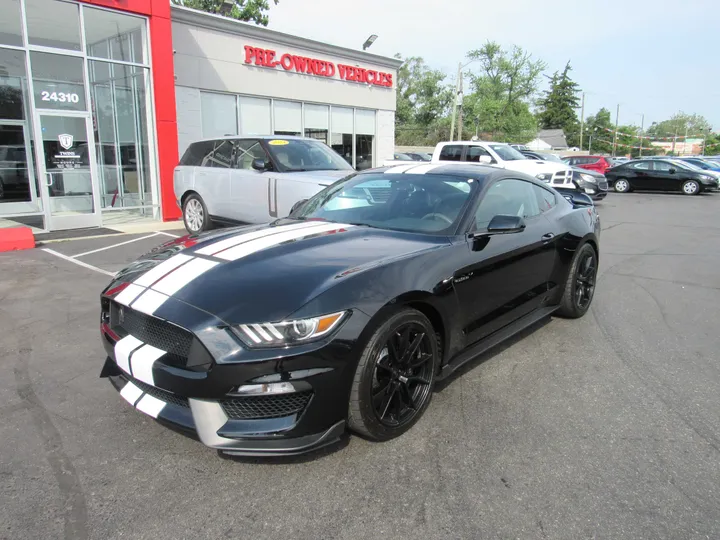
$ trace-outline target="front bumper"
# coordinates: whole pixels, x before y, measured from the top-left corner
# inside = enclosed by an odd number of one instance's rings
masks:
[[[607,181],[603,180],[596,183],[587,182],[581,179],[580,180],[576,179],[576,182],[581,190],[588,195],[594,200],[600,200],[604,199],[607,195],[608,191],[608,185]]]
[[[354,345],[368,318],[361,312],[354,312],[335,334],[324,341],[284,350],[250,351],[239,346],[230,350],[227,342],[230,332],[216,325],[213,331],[206,330],[212,324],[205,321],[196,333],[185,330],[192,324],[178,325],[182,313],[188,322],[192,307],[172,310],[179,318],[172,322],[146,317],[142,325],[130,324],[132,310],[125,308],[123,327],[104,314],[113,312],[110,299],[103,299],[102,340],[108,355],[100,376],[107,377],[125,400],[138,410],[175,429],[195,436],[205,445],[230,455],[263,456],[295,455],[315,450],[338,441],[345,431],[349,394],[357,362]],[[238,393],[239,386],[278,383],[289,383],[292,392],[251,396]],[[178,344],[181,340],[169,332],[162,334],[164,324],[173,332],[183,331],[190,341],[183,350]],[[127,352],[127,341],[138,340],[132,352]],[[143,353],[147,350],[161,350],[153,356]]]

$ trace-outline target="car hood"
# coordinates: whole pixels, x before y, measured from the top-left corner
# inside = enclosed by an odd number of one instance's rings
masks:
[[[344,170],[327,170],[305,171],[291,172],[285,173],[295,180],[300,180],[317,182],[325,185],[329,185],[342,178],[354,173],[356,171],[349,169]]]
[[[327,289],[357,274],[408,256],[412,256],[449,244],[446,238],[318,221],[308,222],[281,220],[274,224],[230,229],[208,235],[178,239],[157,248],[119,273],[112,287],[118,289],[118,281],[130,283],[131,308],[138,309],[137,303],[149,289],[154,300],[161,303],[171,297],[213,315],[228,324],[281,321]]]
[[[559,171],[566,171],[570,168],[562,163],[530,159],[525,160],[516,160],[503,162],[504,167],[507,169],[526,173],[534,176],[543,173],[555,173]]]
[[[578,173],[585,174],[598,178],[600,178],[604,177],[604,175],[594,170],[581,168],[577,167],[570,167],[573,171]]]

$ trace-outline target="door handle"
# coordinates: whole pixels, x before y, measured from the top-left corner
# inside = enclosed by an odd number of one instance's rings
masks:
[[[49,180],[46,184],[47,187],[51,187],[53,185],[54,181],[53,173],[46,173],[46,175]]]
[[[555,235],[552,233],[545,233],[541,238],[541,240],[544,242],[542,243],[546,243],[553,239]]]

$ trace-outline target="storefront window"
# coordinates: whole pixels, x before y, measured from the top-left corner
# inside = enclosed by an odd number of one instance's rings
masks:
[[[83,65],[83,58],[40,52],[31,52],[30,55],[35,105],[38,108],[46,109],[80,111],[86,110]]]
[[[302,131],[302,107],[301,103],[276,100],[274,102],[274,135],[301,135]]]
[[[97,157],[101,182],[102,208],[118,208],[151,204],[151,200],[147,113],[145,105],[147,98],[147,68],[97,61],[89,61],[89,67]]]
[[[4,0],[2,10],[2,15],[0,18],[0,44],[19,46],[23,45],[21,26],[21,12],[19,0]]]
[[[328,140],[329,114],[329,107],[324,105],[305,104],[304,108],[305,120],[305,129],[304,136],[320,140],[327,144]]]
[[[34,45],[79,51],[82,49],[81,44],[79,14],[78,5],[57,0],[25,0],[27,22],[28,40],[30,44]]]
[[[25,53],[21,51],[0,48],[0,119],[20,120],[27,117],[27,91],[25,61]]]
[[[331,127],[332,129],[331,142],[330,146],[350,164],[353,165],[353,108],[332,107],[332,122]]]
[[[237,98],[233,95],[205,92],[200,92],[201,102],[202,134],[203,138],[207,138],[220,137],[230,135],[237,135]]]
[[[375,130],[375,111],[360,109],[355,110],[355,125],[356,139],[355,143],[356,153],[356,169],[361,170],[373,167],[373,149]]]
[[[85,7],[83,12],[86,38],[86,48],[88,56],[98,57],[128,62],[144,63],[146,59],[145,44],[145,20],[141,18],[92,8]]]
[[[265,99],[246,97],[239,97],[240,117],[240,134],[245,135],[267,135],[271,133],[271,122],[270,109],[271,103],[269,99]]]

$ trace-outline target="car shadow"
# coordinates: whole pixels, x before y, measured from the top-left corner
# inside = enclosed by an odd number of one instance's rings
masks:
[[[293,465],[309,463],[335,453],[343,449],[349,445],[350,435],[346,430],[338,440],[330,444],[303,454],[284,456],[244,456],[230,455],[218,450],[218,455],[221,459],[238,463],[245,464],[280,465]]]
[[[464,365],[445,379],[438,381],[435,385],[434,391],[439,393],[443,391],[457,379],[497,355],[516,344],[551,322],[552,316],[547,316],[519,332],[512,337],[486,351]]]

